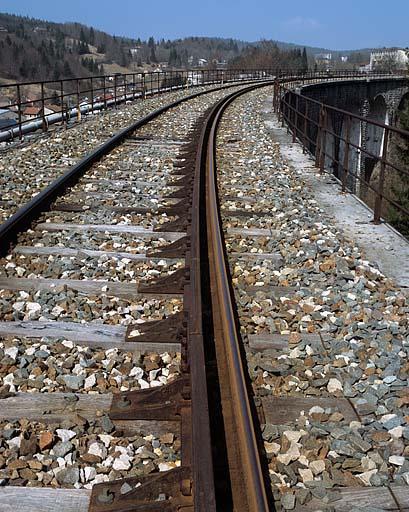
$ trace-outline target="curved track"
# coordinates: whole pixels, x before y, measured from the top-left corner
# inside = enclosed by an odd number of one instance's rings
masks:
[[[58,500],[60,510],[123,511],[207,511],[217,510],[256,511],[270,510],[260,461],[253,416],[239,347],[226,264],[215,182],[215,135],[222,111],[241,94],[271,83],[250,84],[225,96],[200,117],[196,116],[189,142],[157,140],[155,120],[169,114],[168,125],[172,126],[171,110],[200,97],[203,92],[168,105],[117,134],[23,207],[0,228],[0,242],[4,258],[0,289],[3,308],[0,326],[3,353],[11,360],[0,393],[2,404],[1,425],[16,441],[17,450],[4,439],[3,447],[9,446],[2,478],[7,486],[0,489],[1,510],[47,510]],[[143,147],[157,144],[170,154],[173,162],[157,180],[150,171],[142,183],[134,171]],[[99,361],[110,358],[110,350],[125,351],[123,363],[116,375],[122,386],[110,381],[111,395],[100,393],[94,381],[100,382]],[[65,369],[55,383],[49,366],[54,357]],[[74,341],[83,347],[91,364],[76,354],[66,354]],[[66,365],[54,351],[56,342],[61,355],[78,363]],[[46,386],[34,382],[39,373],[47,373]],[[182,448],[169,446],[172,429]],[[26,354],[34,354],[38,370],[34,370]],[[43,482],[72,491],[46,489]],[[96,358],[94,350],[102,346],[106,352]],[[179,358],[170,354],[181,351],[180,367],[174,362]],[[47,386],[59,392],[48,395]],[[135,353],[143,356],[136,366]],[[17,240],[18,245],[9,252],[9,246]],[[152,471],[142,470],[151,463]]]

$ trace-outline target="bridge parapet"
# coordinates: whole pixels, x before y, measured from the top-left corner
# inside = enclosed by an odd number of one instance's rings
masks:
[[[378,223],[384,218],[391,221],[405,234],[409,235],[409,213],[407,202],[402,199],[409,182],[409,170],[400,155],[402,148],[409,148],[409,132],[401,129],[398,111],[404,108],[405,98],[409,96],[409,82],[407,77],[390,75],[363,78],[359,76],[353,79],[328,80],[312,83],[293,82],[290,87],[286,84],[277,82],[275,90],[274,107],[282,123],[286,123],[293,134],[293,140],[299,139],[303,145],[304,150],[314,154],[316,166],[323,172],[329,172],[341,181],[343,190],[355,193],[374,210],[374,222]]]

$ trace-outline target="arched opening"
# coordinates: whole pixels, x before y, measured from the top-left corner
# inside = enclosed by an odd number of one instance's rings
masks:
[[[359,188],[359,181],[361,157],[361,153],[357,148],[362,144],[362,124],[360,120],[355,118],[352,116],[345,116],[342,121],[341,136],[339,147],[339,156],[338,177],[343,181],[345,172],[346,178],[346,187],[351,191],[355,193]],[[350,144],[346,144],[348,140]]]
[[[364,178],[366,182],[369,182],[375,166],[381,156],[385,129],[369,122],[366,127],[365,142],[365,148],[371,155],[363,155],[363,164]],[[374,121],[383,124],[388,124],[389,120],[388,118],[387,107],[384,97],[382,95],[378,95],[370,105],[370,109],[368,115],[368,121]]]

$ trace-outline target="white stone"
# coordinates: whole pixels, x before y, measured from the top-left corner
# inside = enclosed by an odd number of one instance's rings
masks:
[[[141,388],[141,389],[145,389],[150,387],[149,384],[149,383],[142,379],[138,379],[138,383]]]
[[[13,304],[13,309],[16,311],[23,311],[26,303],[21,301],[18,301]]]
[[[88,452],[89,453],[98,457],[103,458],[106,456],[106,451],[104,446],[97,442],[93,442],[89,447]]]
[[[171,464],[172,463],[168,463],[164,462],[166,463],[160,463],[158,464],[159,470],[160,472],[165,471],[171,470],[175,468],[175,465]]]
[[[140,379],[143,377],[144,373],[143,369],[139,367],[134,367],[130,370],[129,375],[131,377],[135,377],[136,379]]]
[[[108,448],[109,447],[111,442],[114,437],[110,435],[106,434],[99,434],[99,437],[103,443],[106,448]]]
[[[392,437],[396,438],[400,438],[402,437],[404,428],[402,426],[398,426],[394,428],[388,431],[388,432]]]
[[[396,418],[398,416],[395,414],[386,414],[381,417],[379,421],[383,424],[387,422],[392,419]]]
[[[63,441],[61,442],[66,442],[70,440],[76,436],[76,432],[71,430],[65,429],[58,429],[56,430],[57,436]]]
[[[288,450],[285,454],[279,454],[277,458],[278,460],[284,464],[288,464],[289,462],[297,460],[300,456],[299,444],[295,442],[291,442],[290,446]]]
[[[332,378],[328,381],[327,388],[328,392],[333,393],[337,392],[338,391],[343,391],[343,387],[341,382],[338,379]]]
[[[114,470],[119,470],[117,471],[124,470],[128,470],[131,466],[130,460],[129,456],[125,454],[121,454],[120,457],[116,458],[114,461],[112,466]]]
[[[37,312],[41,311],[42,308],[40,304],[35,302],[27,302],[26,305],[26,310],[30,313],[28,314],[33,314]]]
[[[84,388],[87,389],[92,388],[96,383],[96,379],[95,374],[92,374],[85,379],[84,384]]]
[[[394,456],[390,456],[388,460],[389,462],[390,463],[398,466],[402,466],[405,462],[405,458],[406,457],[393,455]]]
[[[301,352],[299,348],[297,347],[294,348],[294,349],[289,352],[288,357],[292,359],[299,358],[301,356]]]
[[[338,458],[339,456],[339,455],[336,451],[332,450],[328,452],[328,457],[334,458]]]
[[[374,470],[367,471],[363,473],[359,474],[356,475],[356,477],[360,479],[366,486],[370,486],[370,480],[371,476],[377,473],[379,471],[376,469],[372,469]]]
[[[4,354],[10,357],[15,360],[18,354],[18,347],[9,347],[4,350]]]
[[[96,476],[97,475],[96,470],[94,467],[90,467],[88,466],[84,468],[84,478],[85,482],[87,482],[94,479]]]
[[[109,476],[105,474],[97,474],[94,480],[93,479],[93,484],[96,484],[105,482],[109,480]]]
[[[14,447],[20,448],[21,440],[22,439],[18,436],[7,441],[7,445],[8,443],[9,447],[11,447],[16,446]]]

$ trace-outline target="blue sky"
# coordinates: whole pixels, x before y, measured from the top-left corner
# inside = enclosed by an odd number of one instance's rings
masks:
[[[0,11],[31,16],[58,22],[77,21],[102,29],[112,34],[146,38],[152,35],[156,38],[177,38],[193,35],[231,37],[252,41],[265,38],[336,49],[352,49],[368,47],[397,46],[409,47],[409,0],[390,0],[386,2],[379,0],[205,0],[94,0],[0,0]]]

